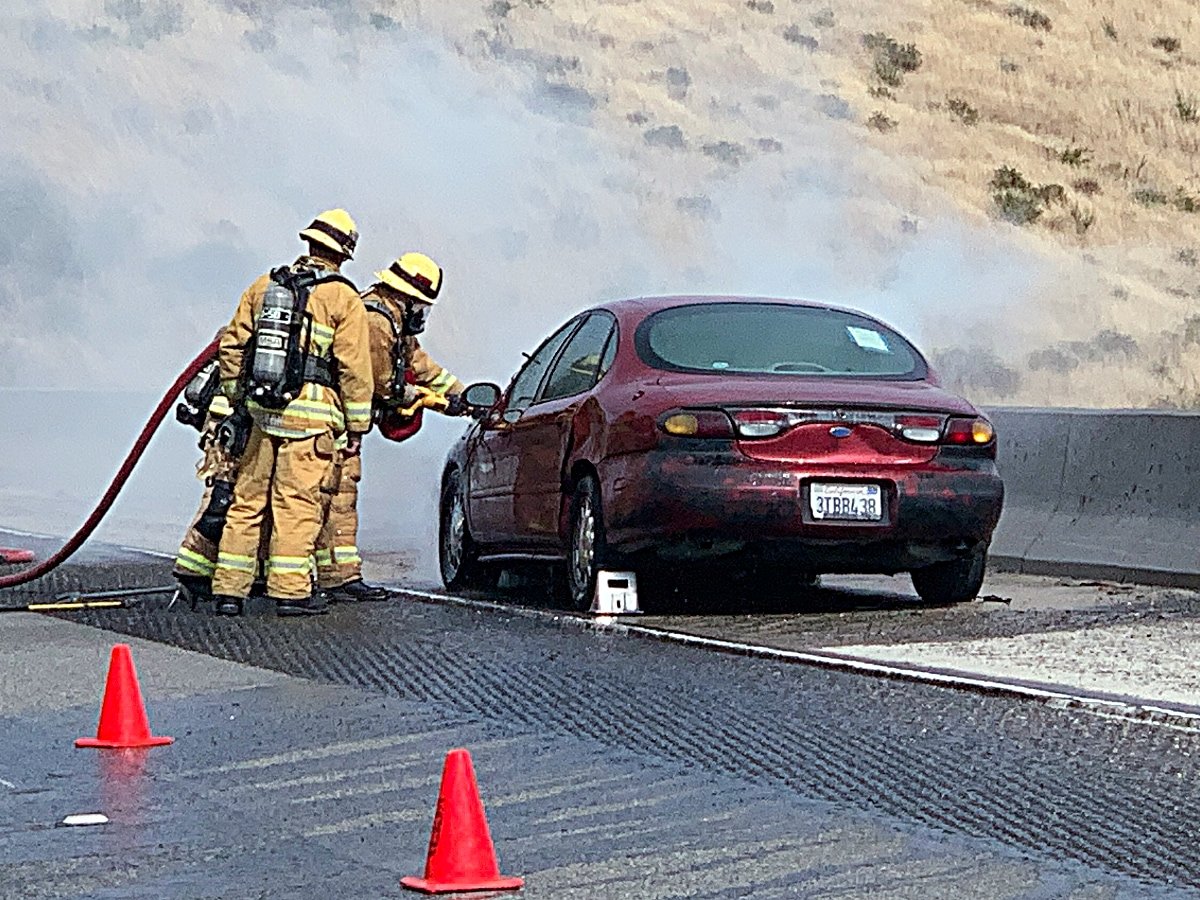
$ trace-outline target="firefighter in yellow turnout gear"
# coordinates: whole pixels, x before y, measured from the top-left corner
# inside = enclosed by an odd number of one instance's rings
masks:
[[[462,413],[457,400],[466,386],[420,347],[418,336],[423,330],[429,311],[436,302],[442,286],[443,270],[425,254],[405,253],[386,270],[375,273],[378,280],[362,295],[368,312],[375,404],[380,407],[409,407],[419,403],[449,414]],[[355,456],[342,467],[340,480],[316,545],[317,583],[326,598],[334,601],[386,600],[387,590],[366,584],[362,579],[362,564],[357,544],[358,518],[358,484],[361,478],[361,456]]]
[[[218,614],[239,615],[257,570],[260,533],[269,509],[272,521],[267,568],[267,593],[280,615],[311,615],[328,611],[322,599],[312,596],[310,565],[324,510],[322,492],[336,485],[340,457],[355,457],[371,424],[372,379],[366,312],[357,290],[338,274],[342,263],[352,257],[357,238],[355,223],[342,209],[321,213],[301,234],[310,250],[290,267],[260,277],[245,292],[221,342],[219,358],[222,392],[236,404],[243,403],[253,421],[241,459],[233,498],[221,536],[212,587]],[[295,300],[290,308],[281,300],[285,288]],[[344,432],[344,449],[337,447]]]
[[[199,508],[182,541],[173,568],[173,574],[193,605],[211,599],[211,579],[216,567],[218,545],[225,520],[225,513],[232,499],[232,489],[236,478],[238,462],[219,442],[219,426],[233,411],[229,399],[218,392],[208,401],[207,408],[195,408],[192,412],[196,418],[187,422],[200,428],[201,436],[199,445],[205,456],[197,469],[197,475],[206,485]],[[217,372],[205,370],[196,380],[220,377]],[[221,329],[217,335],[218,341],[225,330]]]

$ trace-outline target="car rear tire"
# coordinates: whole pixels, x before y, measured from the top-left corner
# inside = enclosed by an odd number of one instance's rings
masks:
[[[607,558],[607,548],[599,485],[593,476],[587,475],[577,482],[571,500],[567,554],[564,583],[565,598],[573,610],[586,611],[590,609],[594,598],[598,574]]]
[[[915,589],[923,601],[930,605],[949,605],[971,601],[978,595],[983,583],[986,565],[986,549],[981,549],[961,558],[911,571],[912,581]]]
[[[442,491],[439,516],[439,559],[440,573],[444,584],[448,590],[488,588],[488,572],[478,559],[478,550],[470,534],[465,512],[465,494],[460,473],[454,470],[447,478]]]

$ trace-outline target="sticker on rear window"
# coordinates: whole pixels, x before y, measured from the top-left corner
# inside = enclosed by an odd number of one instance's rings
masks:
[[[869,329],[851,326],[846,326],[846,330],[853,341],[862,349],[886,353],[891,352],[883,335],[873,330]]]

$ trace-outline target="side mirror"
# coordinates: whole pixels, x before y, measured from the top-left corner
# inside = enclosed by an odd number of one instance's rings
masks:
[[[462,395],[462,400],[470,410],[470,414],[474,416],[481,416],[496,406],[502,395],[501,389],[496,384],[483,382],[469,385]]]

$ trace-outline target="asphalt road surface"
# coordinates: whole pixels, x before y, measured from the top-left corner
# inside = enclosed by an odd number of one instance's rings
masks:
[[[402,896],[399,877],[421,872],[443,754],[457,745],[472,751],[503,873],[525,876],[527,897],[1190,897],[1200,888],[1196,754],[1200,735],[1182,713],[1168,721],[1146,721],[1007,696],[684,646],[584,624],[549,608],[537,580],[518,580],[474,608],[402,594],[389,603],[340,606],[323,619],[282,621],[257,608],[246,619],[226,620],[151,596],[131,609],[0,617],[0,897],[285,897]],[[750,617],[711,607],[712,596],[671,614],[641,617],[637,628],[714,635],[756,646],[908,653],[914,647],[970,648],[979,642],[1090,635],[1109,629],[1185,631],[1198,608],[1192,594],[997,576],[988,587],[996,599],[945,610],[919,609],[899,581],[845,582],[761,605]],[[155,732],[176,736],[176,744],[135,755],[75,750],[73,739],[94,732],[108,649],[116,640],[131,640]],[[70,577],[96,587],[162,581],[165,562],[114,548],[99,548]],[[103,811],[111,822],[88,828],[54,828],[66,814]]]

